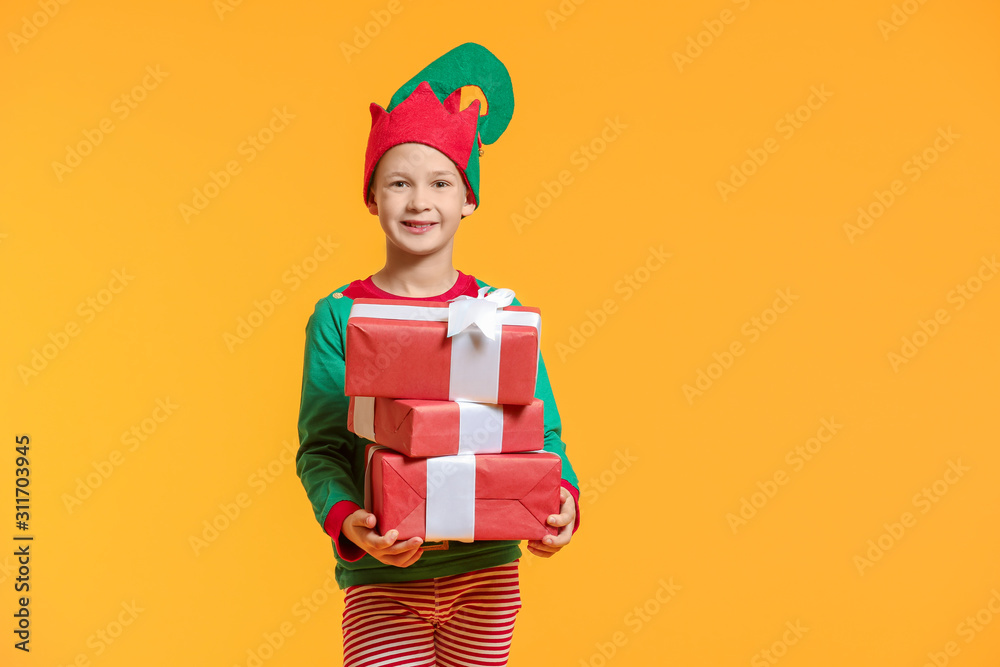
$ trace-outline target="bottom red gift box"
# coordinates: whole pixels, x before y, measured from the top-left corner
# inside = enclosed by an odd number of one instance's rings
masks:
[[[463,541],[540,539],[558,530],[546,523],[548,517],[560,511],[561,459],[554,453],[540,452],[441,456],[429,458],[411,458],[377,445],[370,445],[366,474],[366,508],[377,517],[377,531],[383,534],[392,529],[399,530],[398,539],[403,540],[418,536],[428,541],[447,540]]]

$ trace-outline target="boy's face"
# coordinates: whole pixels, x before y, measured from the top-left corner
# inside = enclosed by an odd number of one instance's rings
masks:
[[[476,207],[471,199],[458,168],[450,159],[438,150],[422,144],[408,143],[395,146],[384,153],[377,166],[371,182],[373,197],[368,207],[372,214],[377,215],[388,241],[405,252],[415,255],[430,255],[445,249],[450,250],[461,219],[474,211]]]

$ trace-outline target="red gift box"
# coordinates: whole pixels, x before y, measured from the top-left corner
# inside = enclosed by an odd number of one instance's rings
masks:
[[[429,540],[508,540],[539,539],[559,531],[546,523],[548,517],[560,511],[561,460],[555,453],[543,452],[447,456],[428,458],[411,458],[388,449],[372,445],[366,478],[366,509],[376,515],[380,534],[397,529],[400,541],[416,536]]]
[[[455,400],[501,404],[530,404],[534,398],[539,353],[540,315],[538,308],[509,306],[495,310],[495,319],[489,327],[469,326],[449,337],[449,318],[458,302],[414,302],[397,300],[355,299],[347,325],[345,395],[434,400]],[[483,303],[485,299],[467,299],[473,302]]]
[[[544,406],[540,398],[527,405],[498,405],[464,402],[358,397],[351,397],[347,423],[349,430],[363,437],[412,457],[426,457],[461,454],[474,454],[533,451],[542,449],[544,442]]]

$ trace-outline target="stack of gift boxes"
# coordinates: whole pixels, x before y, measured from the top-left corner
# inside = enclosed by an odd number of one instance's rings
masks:
[[[508,289],[486,294],[485,287],[478,298],[462,298],[448,303],[355,299],[347,326],[345,393],[350,397],[348,428],[373,443],[366,452],[365,508],[376,516],[380,534],[396,528],[402,541],[418,535],[426,541],[457,540],[539,539],[557,531],[546,523],[548,516],[559,511],[561,460],[556,454],[541,451],[544,442],[543,403],[534,397],[539,353],[540,317],[538,309],[508,305],[514,296]]]

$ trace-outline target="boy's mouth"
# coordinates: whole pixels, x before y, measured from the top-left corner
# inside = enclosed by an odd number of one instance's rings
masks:
[[[427,229],[438,223],[433,222],[412,221],[401,221],[404,225],[411,228],[420,230],[423,229]]]

